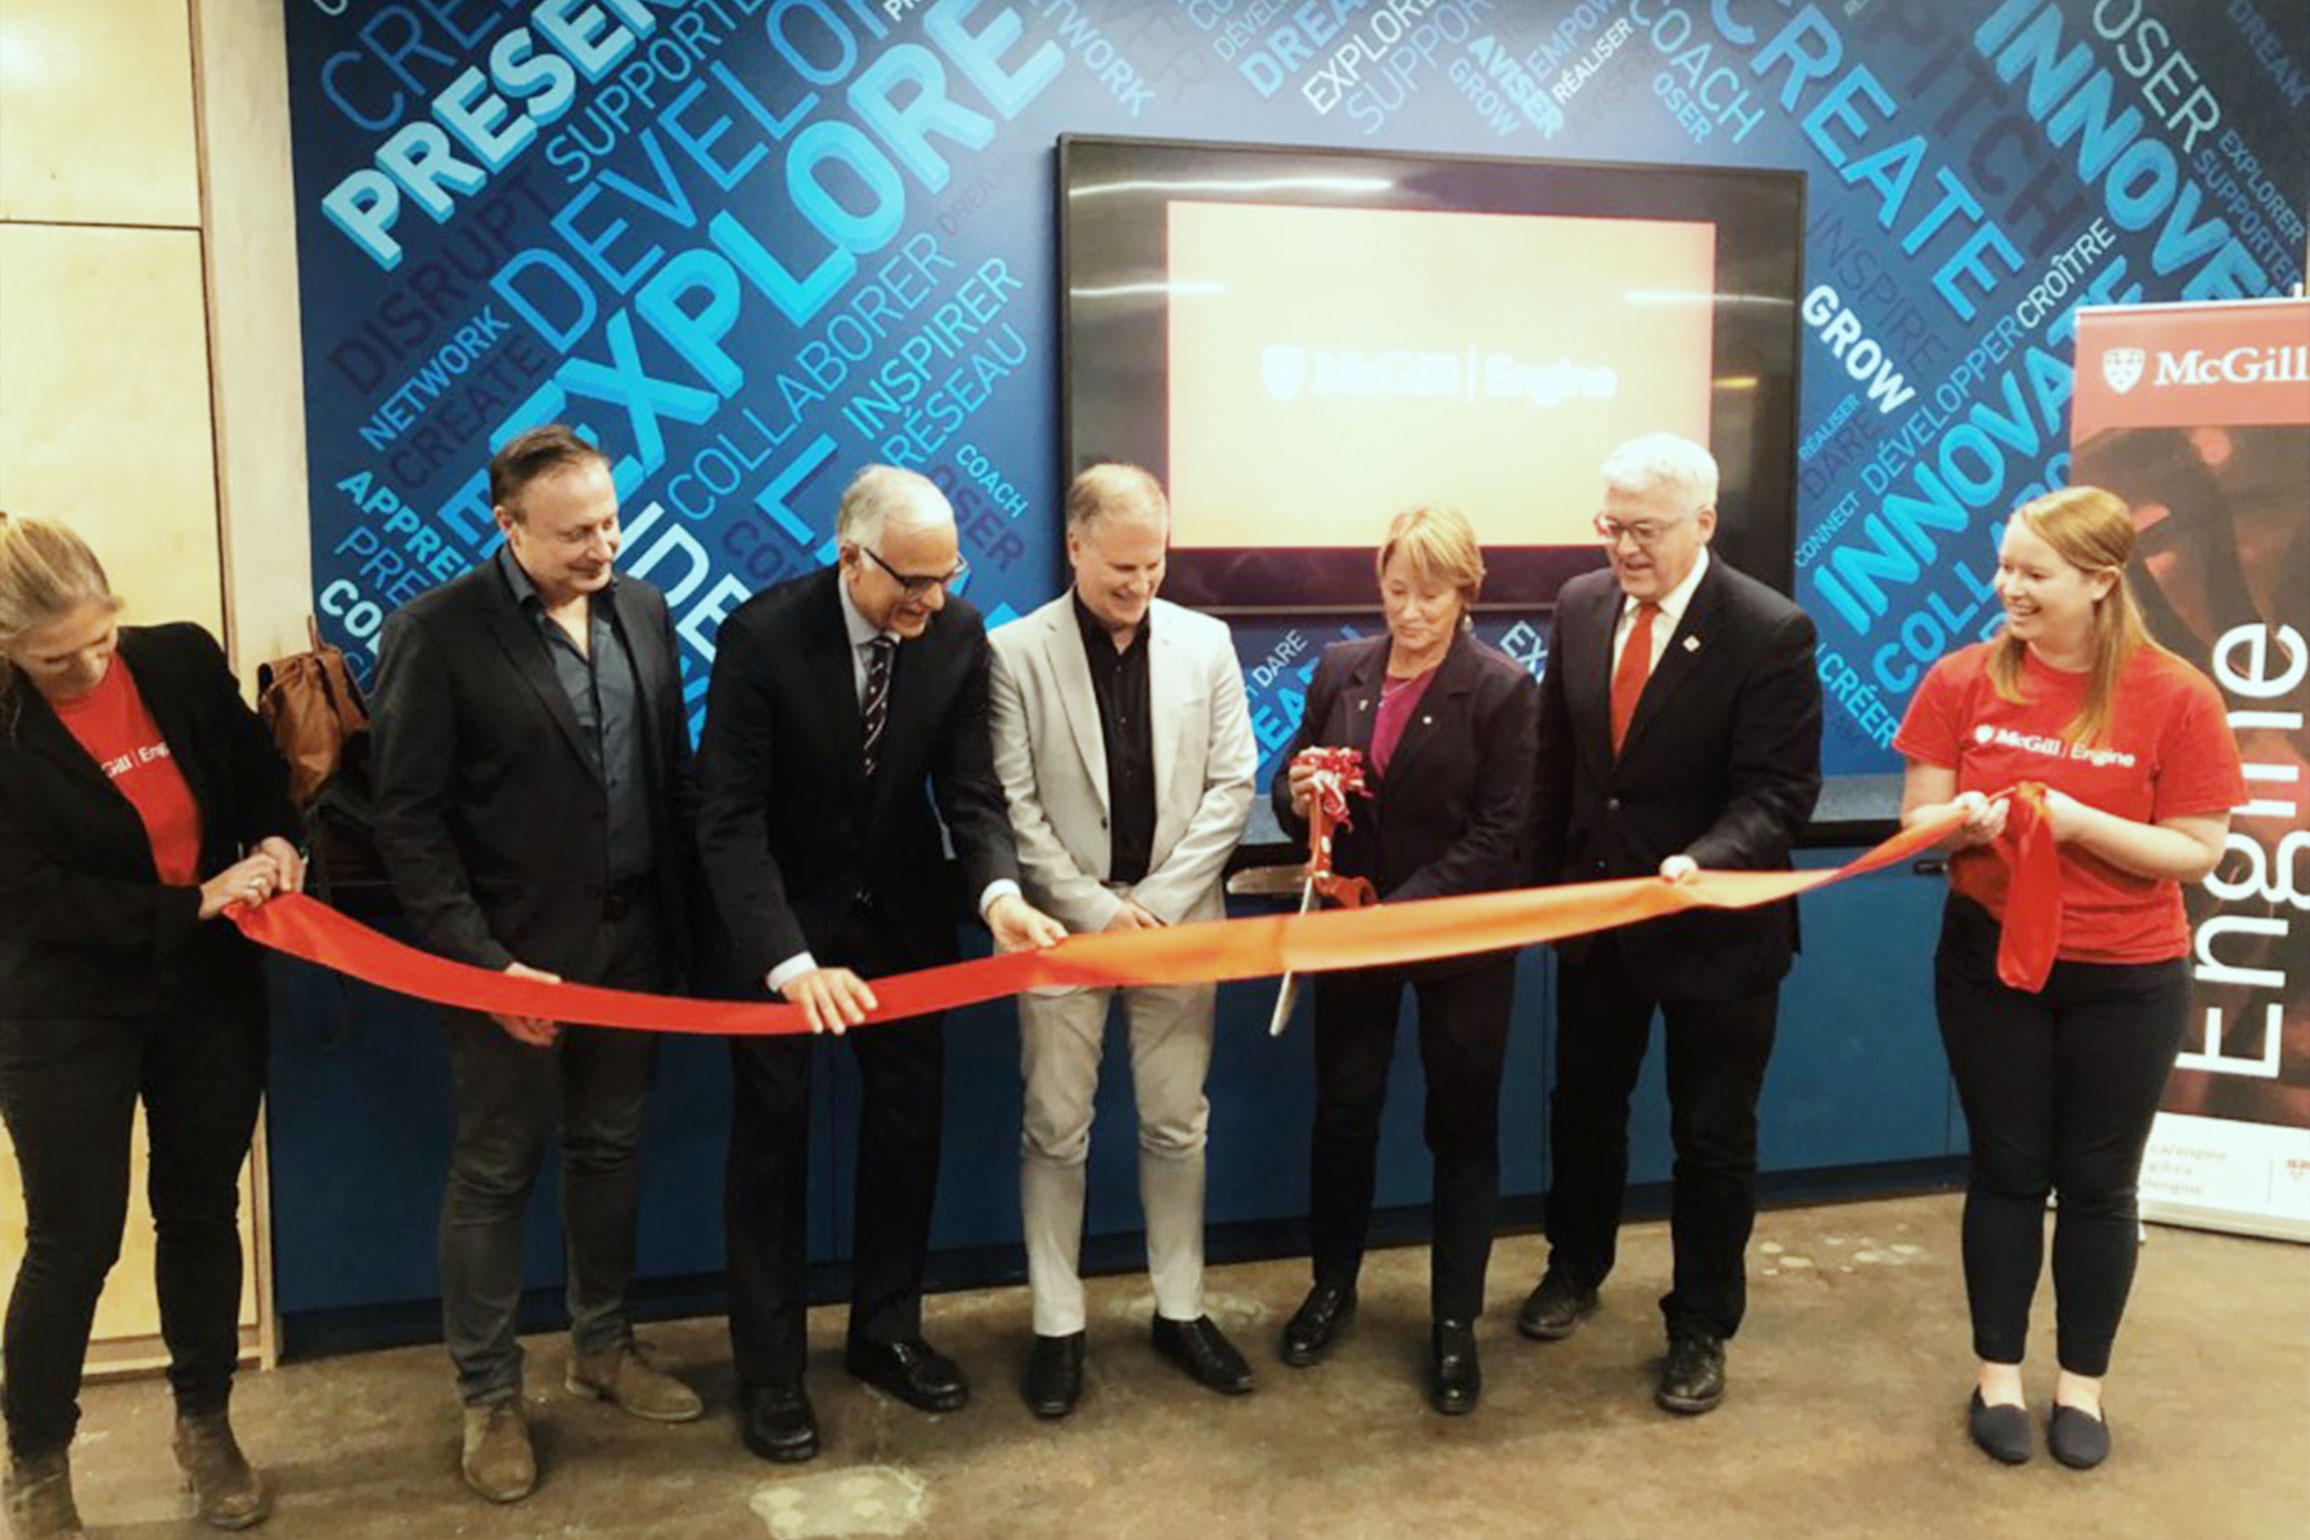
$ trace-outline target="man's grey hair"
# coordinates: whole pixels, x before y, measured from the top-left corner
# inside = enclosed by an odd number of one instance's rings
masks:
[[[1652,432],[1627,441],[1612,451],[1599,470],[1606,487],[1641,497],[1661,490],[1672,494],[1688,513],[1715,506],[1719,485],[1719,468],[1708,448],[1681,436],[1666,432]]]
[[[1086,532],[1103,517],[1139,514],[1169,522],[1168,501],[1158,479],[1138,465],[1119,462],[1099,462],[1085,468],[1073,480],[1065,497],[1065,523],[1069,531]]]
[[[951,505],[935,484],[920,473],[877,463],[861,469],[846,486],[839,503],[836,525],[836,539],[864,546],[879,544],[886,528],[893,523],[903,526],[930,525],[955,522]]]

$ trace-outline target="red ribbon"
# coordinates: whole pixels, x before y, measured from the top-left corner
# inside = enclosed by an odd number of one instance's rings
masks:
[[[1704,872],[1681,884],[1654,877],[1524,889],[1301,914],[1274,914],[1126,932],[1078,935],[1049,947],[874,979],[879,1006],[869,1021],[903,1018],[1000,998],[1034,987],[1202,983],[1393,964],[1527,946],[1703,907],[1742,909],[1772,903],[1917,856],[1962,824],[1962,812],[1903,831],[1841,868],[1802,872]],[[395,992],[443,1005],[585,1025],[707,1035],[770,1035],[810,1031],[801,1008],[781,1003],[713,1001],[526,979],[437,957],[395,941],[302,894],[282,894],[252,911],[236,905],[225,911],[246,935],[268,947]],[[2021,988],[2041,987],[2059,929],[2059,859],[2041,814],[2042,797],[2025,786],[2014,797],[2021,824],[2008,826],[2015,872],[2000,960],[2000,973]],[[2018,969],[2037,968],[2035,985],[2006,972],[2008,948]]]
[[[1998,958],[1998,976],[2007,986],[2033,993],[2043,990],[2056,956],[2065,914],[2058,845],[2052,835],[2044,785],[2023,781],[2010,789],[2006,825],[1995,846],[2008,862],[2009,876]]]

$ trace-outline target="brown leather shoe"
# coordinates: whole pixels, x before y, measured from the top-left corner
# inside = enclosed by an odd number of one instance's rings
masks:
[[[72,1493],[68,1450],[61,1449],[48,1454],[12,1459],[0,1485],[11,1540],[87,1540]]]
[[[198,1518],[211,1527],[231,1531],[246,1529],[263,1521],[271,1511],[270,1497],[262,1480],[241,1451],[225,1412],[177,1417],[172,1440],[175,1457],[193,1494]]]
[[[573,1356],[564,1384],[571,1393],[606,1400],[631,1415],[654,1422],[681,1423],[699,1419],[705,1408],[698,1394],[674,1376],[656,1367],[638,1343],[627,1343],[606,1354]]]
[[[465,1407],[461,1467],[464,1480],[476,1493],[495,1503],[512,1503],[529,1495],[536,1483],[536,1468],[525,1403],[517,1396],[507,1400]]]

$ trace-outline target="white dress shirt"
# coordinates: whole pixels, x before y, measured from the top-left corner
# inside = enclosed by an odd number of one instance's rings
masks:
[[[1654,620],[1650,635],[1651,652],[1646,671],[1648,678],[1664,654],[1707,568],[1710,557],[1705,545],[1700,548],[1692,568],[1681,582],[1657,602],[1660,613]],[[1625,595],[1613,637],[1613,665],[1616,672],[1641,601]]]

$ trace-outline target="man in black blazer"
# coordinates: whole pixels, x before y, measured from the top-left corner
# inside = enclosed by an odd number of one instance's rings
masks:
[[[1718,467],[1704,447],[1669,434],[1650,434],[1619,447],[1603,464],[1604,504],[1597,521],[1611,568],[1567,582],[1558,599],[1543,687],[1537,798],[1537,880],[1550,883],[1657,875],[1681,881],[1698,869],[1783,869],[1818,796],[1822,705],[1810,618],[1781,595],[1710,556]],[[1738,1328],[1745,1302],[1743,1254],[1755,1213],[1756,1103],[1774,1036],[1778,991],[1797,944],[1795,904],[1744,911],[1702,909],[1560,944],[1548,1268],[1519,1316],[1522,1331],[1544,1341],[1568,1336],[1598,1306],[1597,1290],[1611,1268],[1626,1179],[1628,1107],[1656,1009],[1664,1019],[1675,1162],[1672,1207],[1674,1286],[1661,1303],[1671,1343],[1655,1393],[1661,1407],[1686,1414],[1710,1411],[1724,1396],[1724,1344]]]
[[[374,719],[375,832],[398,897],[426,947],[461,961],[520,975],[660,992],[680,985],[689,953],[695,792],[676,641],[663,595],[642,580],[615,575],[619,508],[607,458],[566,428],[553,425],[516,436],[492,459],[490,492],[505,544],[490,560],[396,612],[383,630]],[[638,1154],[655,1054],[651,1035],[448,1011],[457,1133],[440,1226],[445,1333],[466,1407],[463,1475],[480,1494],[500,1502],[524,1497],[535,1482],[516,1333],[524,1211],[558,1107],[573,1346],[566,1385],[654,1421],[690,1421],[703,1413],[696,1393],[652,1365],[634,1342],[629,1305],[639,1197]]]
[[[1005,951],[1057,941],[1065,930],[1021,897],[1011,829],[988,730],[990,650],[978,612],[950,592],[965,573],[952,508],[929,480],[911,472],[873,465],[844,490],[837,521],[838,565],[754,596],[721,625],[700,754],[700,844],[736,990],[772,992],[803,1007],[814,1031],[844,1032],[876,1007],[868,977],[952,962],[965,899]],[[802,1460],[817,1453],[819,1430],[803,1385],[807,1293],[807,1127],[810,1036],[734,1039],[734,1112],[726,1196],[732,1340],[746,1446],[769,1460]],[[961,1370],[922,1339],[920,1300],[940,1147],[943,1065],[940,1017],[878,1022],[853,1039],[863,1085],[847,1369],[924,1411],[954,1410],[968,1398]]]

